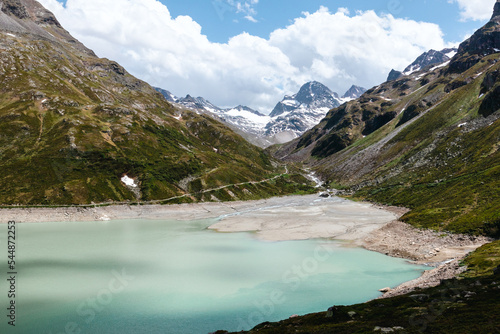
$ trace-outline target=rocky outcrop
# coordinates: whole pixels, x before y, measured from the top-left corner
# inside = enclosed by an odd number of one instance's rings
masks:
[[[494,7],[494,11],[491,19],[492,21],[494,20],[498,20],[500,16],[500,0],[497,0],[497,1]]]
[[[388,76],[387,81],[393,81],[399,79],[403,74],[402,72],[392,69]]]
[[[359,86],[353,85],[342,97],[342,98],[347,99],[355,99],[361,97],[363,93],[364,93],[368,90],[364,88]]]
[[[35,0],[0,0],[0,30],[7,31],[16,34],[24,34],[33,41],[39,39],[59,43],[63,41],[70,44],[82,52],[94,57],[96,56],[93,52],[77,40],[62,27],[52,12],[46,9]],[[50,32],[45,29],[50,27]]]
[[[500,276],[500,266],[497,266],[497,268],[495,268],[493,272],[495,274],[493,275]]]
[[[387,81],[394,81],[404,76],[411,75],[409,74],[427,69],[434,65],[442,64],[450,60],[456,53],[457,49],[452,48],[448,48],[440,51],[432,50],[425,52],[416,59],[413,63],[406,67],[404,71],[402,72],[392,69],[388,76]]]
[[[472,37],[460,44],[457,57],[454,58],[450,64],[449,73],[462,73],[476,64],[485,56],[500,52],[500,2],[497,1],[495,5],[493,15],[490,21],[483,27],[474,33]]]
[[[10,15],[16,17],[20,19],[25,19],[29,17],[29,15],[27,11],[27,8],[18,0],[5,0],[1,2],[0,3],[1,9],[5,14]]]

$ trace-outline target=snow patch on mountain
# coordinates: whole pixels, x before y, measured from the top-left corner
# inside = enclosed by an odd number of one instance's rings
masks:
[[[430,71],[433,71],[440,68],[447,66],[450,62],[451,61],[447,61],[443,63],[438,65],[431,68]]]
[[[259,125],[265,126],[270,120],[271,118],[268,116],[263,115],[259,113],[255,113],[250,111],[250,110],[239,108],[234,108],[226,110],[225,109],[224,113],[229,116],[236,117],[241,117],[253,122]]]
[[[134,188],[138,187],[134,179],[130,178],[128,175],[124,175],[121,179],[122,182],[126,185]]]
[[[451,59],[452,58],[456,55],[458,50],[457,49],[453,49],[453,50],[445,54],[447,57]]]

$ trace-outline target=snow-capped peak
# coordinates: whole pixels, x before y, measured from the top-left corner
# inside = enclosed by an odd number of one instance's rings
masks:
[[[403,75],[410,75],[416,72],[423,70],[428,67],[432,65],[437,65],[442,64],[450,60],[454,56],[455,56],[458,50],[453,48],[448,49],[444,49],[440,51],[432,50],[424,53],[420,56],[411,64],[403,71]]]
[[[326,115],[328,111],[358,97],[366,91],[363,87],[353,86],[340,98],[338,94],[332,91],[324,85],[316,81],[312,81],[303,85],[297,94],[290,96],[286,95],[276,106],[270,115],[265,115],[248,107],[239,105],[233,108],[221,109],[202,97],[195,98],[189,95],[181,99],[177,98],[173,101],[189,109],[210,114],[229,125],[259,139],[255,144],[262,145],[264,139],[265,145],[285,142],[301,135],[306,131],[318,124]],[[157,89],[168,99],[173,95],[167,91]]]

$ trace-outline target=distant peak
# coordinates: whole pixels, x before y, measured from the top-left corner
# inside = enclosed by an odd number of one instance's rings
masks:
[[[309,109],[309,110],[328,109],[339,106],[340,99],[337,93],[331,91],[328,87],[321,83],[316,81],[311,81],[304,84],[300,89],[298,93],[292,96],[285,96],[283,100],[277,104],[269,116],[274,117],[302,108]]]
[[[302,103],[309,103],[313,100],[316,95],[326,96],[327,95],[335,95],[328,87],[321,83],[316,81],[312,81],[303,85],[296,96],[293,97]]]
[[[342,98],[355,99],[360,97],[363,93],[367,91],[368,90],[360,86],[352,85],[350,89],[342,96]]]
[[[323,84],[317,81],[312,81],[305,84],[306,85],[315,85],[324,86]]]
[[[312,82],[308,82],[301,87],[304,88],[314,88],[312,87],[320,88],[324,88],[329,89],[325,85],[317,81],[310,81]]]

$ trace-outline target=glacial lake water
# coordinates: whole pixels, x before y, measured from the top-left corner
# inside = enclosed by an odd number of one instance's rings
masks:
[[[182,222],[155,220],[127,220],[121,221],[98,222],[17,224],[16,253],[17,276],[16,295],[16,328],[7,325],[8,283],[4,278],[0,283],[1,318],[0,333],[173,333],[208,333],[220,329],[234,331],[248,329],[264,321],[278,321],[296,314],[300,315],[327,310],[331,305],[345,305],[367,301],[380,295],[378,289],[388,286],[392,287],[420,276],[425,267],[358,248],[347,247],[338,241],[318,240],[275,242],[264,242],[256,239],[252,233],[219,233],[205,229],[215,220]],[[1,278],[8,272],[6,247],[7,225],[3,223],[0,227],[1,262],[0,266]]]

